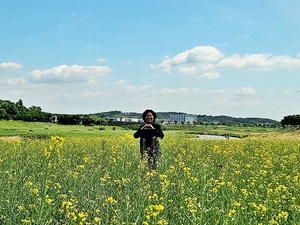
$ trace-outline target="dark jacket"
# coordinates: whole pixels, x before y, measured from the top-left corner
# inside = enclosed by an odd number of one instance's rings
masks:
[[[144,124],[140,126],[138,130],[134,133],[134,137],[136,138],[140,138],[140,144],[142,144],[143,138],[146,142],[146,147],[150,147],[153,139],[154,137],[158,137],[162,139],[164,138],[164,133],[163,133],[160,125],[158,124],[152,123],[152,127],[153,125],[154,129],[141,130],[141,129],[144,125]]]

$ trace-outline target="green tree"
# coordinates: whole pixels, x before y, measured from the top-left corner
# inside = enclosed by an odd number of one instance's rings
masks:
[[[41,107],[37,106],[32,106],[30,107],[29,108],[29,113],[31,116],[31,121],[35,120],[38,121],[44,121],[45,117],[45,115],[42,111]]]
[[[0,109],[0,119],[7,119],[8,118],[8,114],[7,114],[5,109],[1,108]]]
[[[0,106],[0,108],[5,110],[8,115],[11,119],[14,119],[15,117],[18,113],[18,109],[15,105],[15,104],[9,101],[3,101]]]

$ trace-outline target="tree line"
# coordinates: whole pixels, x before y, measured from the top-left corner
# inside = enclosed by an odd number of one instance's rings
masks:
[[[295,114],[297,115],[292,115],[284,116],[284,117],[281,121],[281,125],[285,127],[286,126],[299,126],[300,124],[300,114]]]
[[[21,99],[15,103],[8,100],[0,100],[0,120],[20,120],[30,122],[36,121],[37,122],[52,122],[61,124],[66,125],[76,125],[80,124],[87,125],[103,125],[107,124],[106,119],[100,117],[95,115],[69,114],[55,114],[44,112],[42,111],[41,107],[37,106],[32,106],[28,108],[24,106],[23,102]]]
[[[141,118],[141,113],[132,112],[128,113],[124,113],[120,111],[115,111],[105,112],[93,114],[55,114],[42,111],[41,107],[37,106],[32,106],[28,108],[24,106],[23,102],[21,99],[15,103],[8,100],[0,100],[0,120],[20,120],[24,121],[53,122],[66,125],[76,125],[80,124],[87,125],[105,125],[110,122],[104,118],[113,118],[132,117]],[[222,125],[233,126],[237,125],[242,126],[255,126],[263,124],[268,124],[272,126],[285,126],[289,125],[294,126],[300,126],[300,114],[297,115],[288,115],[283,118],[280,122],[270,119],[264,118],[237,118],[226,116],[217,116],[201,115],[197,115],[197,124],[204,124],[209,123],[213,124],[217,122],[218,124]],[[179,112],[157,112],[158,122],[168,121],[171,115]]]

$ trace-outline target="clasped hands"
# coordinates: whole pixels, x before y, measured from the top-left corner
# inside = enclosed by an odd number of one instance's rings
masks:
[[[143,130],[149,130],[150,129],[151,130],[156,129],[150,124],[146,124],[140,129]]]

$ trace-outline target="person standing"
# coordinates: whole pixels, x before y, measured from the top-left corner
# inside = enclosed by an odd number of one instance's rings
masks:
[[[149,109],[148,109],[143,112],[142,117],[145,123],[145,124],[141,125],[138,130],[134,133],[134,138],[140,138],[140,151],[142,159],[144,159],[144,158],[147,153],[148,159],[148,165],[150,169],[155,170],[156,170],[157,162],[161,154],[159,139],[163,139],[164,138],[164,134],[162,130],[160,125],[155,123],[156,115],[156,114],[153,110]]]

